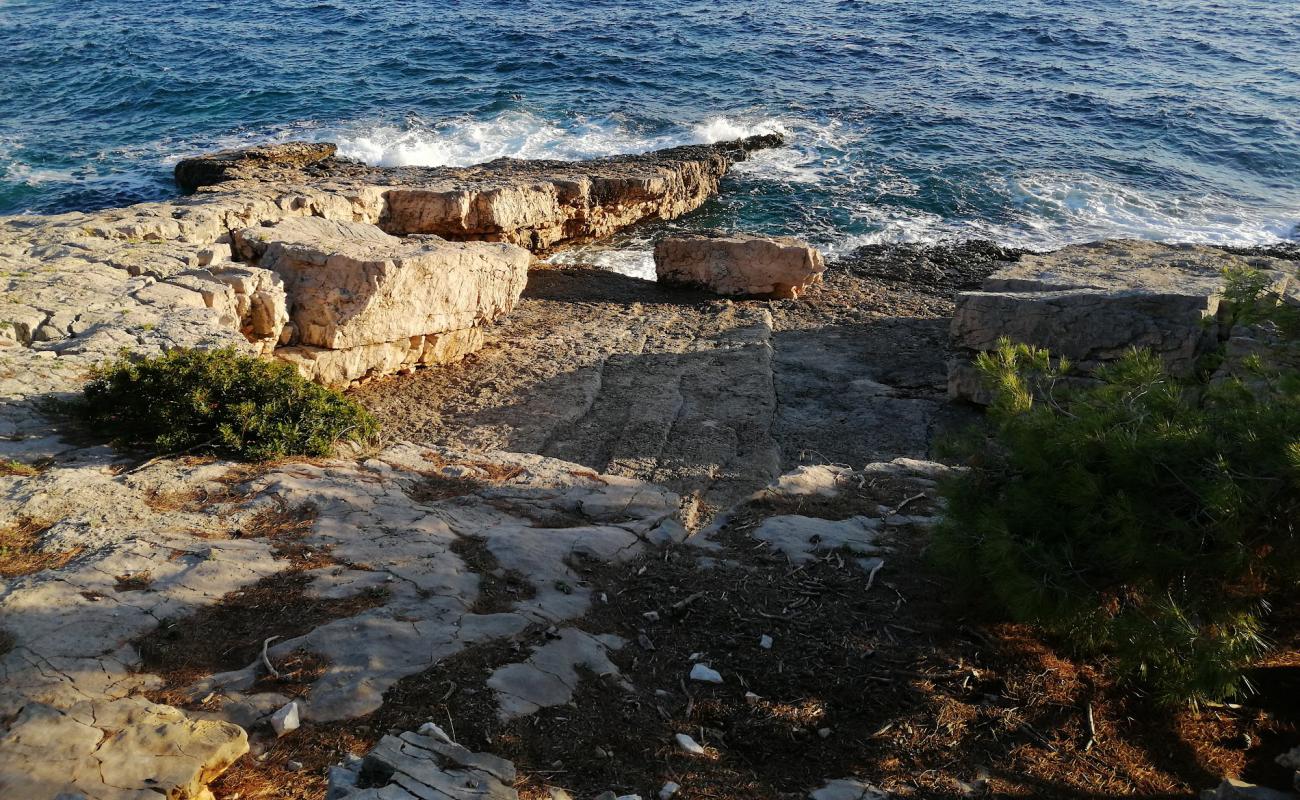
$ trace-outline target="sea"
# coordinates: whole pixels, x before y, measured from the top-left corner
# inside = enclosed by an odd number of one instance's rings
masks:
[[[1109,236],[1247,245],[1300,239],[1300,3],[1295,0],[781,0],[659,0],[389,0],[375,5],[348,0],[0,0],[0,214],[58,213],[161,199],[177,195],[170,171],[179,158],[221,148],[295,139],[337,142],[342,155],[376,165],[468,165],[500,157],[582,159],[781,131],[789,146],[761,154],[734,170],[717,200],[666,227],[727,229],[799,235],[836,254],[867,244],[982,239],[1040,250]],[[643,275],[649,243],[663,225],[629,233],[611,243],[562,256]]]

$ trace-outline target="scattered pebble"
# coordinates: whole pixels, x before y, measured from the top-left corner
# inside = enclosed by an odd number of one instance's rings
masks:
[[[756,705],[762,697],[751,691],[745,693],[744,698],[747,704],[752,705]]]
[[[445,743],[451,744],[453,741],[441,727],[431,721],[429,721],[420,726],[417,732],[421,735],[435,738]]]
[[[282,737],[287,733],[297,729],[300,725],[298,702],[294,701],[287,704],[274,713],[270,718],[269,722],[277,737]]]
[[[819,738],[826,739],[830,737],[832,730],[828,727],[824,727],[817,730]]]
[[[685,734],[675,734],[676,743],[685,751],[696,755],[704,755],[706,751],[703,747],[696,742],[693,738]]]
[[[697,661],[703,657],[703,652],[693,652],[687,659],[692,662]]]
[[[676,794],[680,789],[679,784],[669,781],[659,790],[658,797],[662,800],[668,800]]]
[[[289,771],[294,772],[302,770],[304,765],[300,762],[295,760],[291,760],[286,763],[286,769]]]
[[[571,794],[562,788],[552,787],[548,789],[550,800],[574,800]]]
[[[691,670],[689,677],[693,680],[720,684],[724,682],[720,673],[715,670],[700,663],[695,663]]]
[[[648,611],[641,614],[645,619],[650,622],[655,622],[659,621],[660,617],[659,613],[656,611]]]
[[[773,640],[771,636],[764,633],[760,638],[759,645],[762,649],[769,650],[773,648]]]

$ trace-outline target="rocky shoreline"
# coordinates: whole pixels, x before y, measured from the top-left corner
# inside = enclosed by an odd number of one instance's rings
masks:
[[[1294,252],[1285,246],[1254,252],[1116,241],[1036,255],[985,244],[868,247],[828,265],[818,281],[786,298],[729,298],[590,269],[539,264],[534,255],[700,207],[735,160],[780,141],[764,138],[577,163],[499,161],[468,169],[376,169],[336,159],[330,146],[285,146],[185,160],[176,170],[192,197],[104,212],[1,220],[0,457],[30,468],[0,475],[0,528],[40,557],[41,569],[4,574],[0,596],[0,754],[0,793],[20,797],[148,798],[291,796],[346,798],[596,796],[598,787],[665,797],[743,783],[750,797],[875,797],[917,794],[898,773],[875,775],[859,754],[878,746],[859,698],[916,666],[905,661],[962,625],[911,617],[904,598],[929,592],[916,551],[936,513],[934,441],[977,415],[949,395],[979,400],[961,365],[1002,334],[1080,354],[1087,367],[1134,345],[1164,345],[1173,365],[1191,364],[1207,337],[1248,344],[1252,331],[1215,327],[1222,268],[1243,265],[1277,274],[1277,287],[1297,298]],[[383,421],[388,440],[351,458],[247,467],[193,458],[140,459],[70,435],[42,403],[77,390],[88,367],[118,353],[229,345],[289,361],[318,382],[345,387]],[[558,753],[528,730],[562,741],[569,715],[587,719],[583,751]],[[977,776],[933,769],[921,793],[959,791]],[[1157,778],[1131,777],[1128,791],[1187,784],[1189,772],[1167,767]],[[942,669],[960,676],[983,645],[971,637]],[[635,721],[640,739],[602,728],[592,712]],[[868,639],[883,673],[849,653]],[[725,613],[734,594],[762,614]],[[800,640],[821,627],[838,633],[833,643]],[[794,743],[768,748],[757,731]]]

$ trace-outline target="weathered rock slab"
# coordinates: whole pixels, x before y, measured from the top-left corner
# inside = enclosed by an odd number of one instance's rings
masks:
[[[787,298],[796,297],[809,285],[820,280],[825,264],[820,252],[806,243],[790,237],[765,237],[740,234],[724,235],[698,234],[665,238],[656,244],[654,255],[657,278],[660,282],[698,287],[726,295],[768,295]]]
[[[91,800],[138,800],[161,796],[178,800],[209,800],[212,796],[206,786],[248,750],[247,736],[239,726],[224,722],[192,719],[172,707],[151,704],[137,697],[101,702],[84,701],[65,710],[33,702],[21,708],[0,739],[0,796],[36,800],[74,795]]]
[[[992,274],[978,291],[960,293],[951,327],[952,344],[964,353],[950,368],[949,396],[984,402],[988,399],[969,363],[971,354],[991,350],[1001,338],[1049,349],[1053,355],[1067,357],[1084,374],[1136,347],[1156,352],[1174,376],[1191,376],[1201,356],[1228,334],[1220,317],[1226,270],[1257,270],[1271,277],[1275,288],[1282,292],[1294,278],[1294,265],[1279,259],[1238,256],[1213,248],[1194,245],[1172,245],[1130,240],[1112,240],[1068,247],[1049,254],[1027,255]]]
[[[327,797],[331,800],[424,800],[428,798],[446,798],[494,800],[516,800],[518,795],[512,786],[517,774],[511,762],[489,754],[471,752],[455,742],[411,732],[385,736],[354,768],[332,768]]]
[[[223,151],[198,157],[182,159],[174,168],[174,176],[178,185],[185,191],[192,192],[203,186],[254,175],[268,168],[299,168],[333,157],[338,150],[334,143],[286,142]]]
[[[261,266],[278,274],[285,282],[297,344],[333,349],[385,343],[411,337],[466,329],[510,312],[523,289],[532,257],[526,250],[507,244],[481,242],[449,242],[436,237],[396,238],[371,225],[309,217],[287,220],[272,227],[247,228],[236,235],[240,250]]]

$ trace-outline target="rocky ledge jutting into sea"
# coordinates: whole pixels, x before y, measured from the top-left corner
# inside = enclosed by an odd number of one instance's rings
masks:
[[[336,159],[331,145],[291,144],[191,159],[176,168],[189,197],[103,212],[0,219],[0,460],[25,466],[0,475],[0,528],[23,541],[32,562],[0,585],[0,796],[27,799],[202,800],[233,763],[236,780],[288,781],[329,798],[515,797],[526,769],[534,796],[569,797],[563,783],[603,778],[666,798],[746,738],[814,742],[819,759],[739,758],[820,799],[886,797],[864,780],[857,745],[838,747],[842,729],[867,714],[852,706],[912,663],[844,649],[872,631],[879,649],[908,646],[907,599],[935,589],[911,573],[917,537],[940,513],[935,483],[954,468],[930,459],[934,437],[974,413],[950,396],[985,401],[966,364],[1004,335],[1072,357],[1086,372],[1137,345],[1154,349],[1176,373],[1187,373],[1214,343],[1228,343],[1220,369],[1233,370],[1270,332],[1238,324],[1220,308],[1224,269],[1251,267],[1300,305],[1294,256],[1118,240],[1036,255],[985,244],[869,247],[830,262],[797,241],[715,234],[674,237],[658,247],[659,284],[597,270],[537,263],[533,255],[700,207],[735,161],[778,140],[764,138],[577,163],[501,161],[466,169],[378,169]],[[141,459],[68,434],[42,401],[78,390],[90,366],[118,354],[228,345],[291,362],[315,381],[341,387],[395,372],[406,377],[366,382],[352,392],[385,424],[386,439],[364,454],[259,465],[181,458]],[[727,702],[765,723],[735,734],[683,722],[702,705]],[[633,719],[609,738],[671,734],[627,746],[598,739],[582,753],[546,750]],[[599,750],[599,768],[567,770]]]
[[[49,373],[103,359],[124,347],[136,351],[232,343],[292,361],[310,378],[337,386],[422,365],[449,363],[482,343],[479,325],[509,311],[523,289],[532,253],[608,235],[643,220],[676,218],[713,196],[729,167],[755,149],[777,145],[780,137],[761,136],[724,144],[681,147],[645,155],[575,163],[500,161],[465,169],[375,169],[332,158],[334,145],[290,143],[181,161],[176,170],[179,183],[197,191],[192,197],[116,210],[48,217],[14,217],[0,221],[0,271],[7,283],[0,318],[0,341],[12,346],[7,358],[31,359],[35,392]]]

